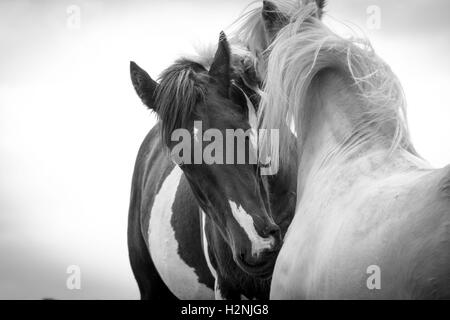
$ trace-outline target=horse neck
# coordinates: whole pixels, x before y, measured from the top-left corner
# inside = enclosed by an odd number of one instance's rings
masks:
[[[297,190],[301,194],[311,173],[321,170],[328,163],[335,161],[343,161],[347,158],[364,157],[371,152],[388,151],[387,145],[381,141],[374,140],[358,147],[357,153],[344,151],[345,143],[354,133],[356,119],[352,119],[352,115],[357,114],[356,109],[360,107],[356,90],[347,79],[336,72],[328,70],[318,74],[311,84],[307,99],[307,105],[304,112],[301,116],[303,120],[297,119],[298,124],[300,120],[301,134],[302,138],[298,140],[299,160],[298,181]]]

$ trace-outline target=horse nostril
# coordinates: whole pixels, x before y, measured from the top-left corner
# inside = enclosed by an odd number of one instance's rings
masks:
[[[275,238],[276,239],[280,236],[281,232],[279,227],[277,225],[273,224],[269,225],[263,230],[263,235],[266,239],[267,238],[271,236]]]

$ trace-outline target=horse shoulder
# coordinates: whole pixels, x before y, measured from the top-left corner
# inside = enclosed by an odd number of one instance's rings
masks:
[[[146,136],[139,149],[136,159],[133,176],[131,191],[128,222],[128,243],[130,263],[141,294],[141,299],[171,299],[175,298],[160,277],[150,256],[147,234],[149,216],[150,212],[145,209],[147,205],[151,205],[153,201],[152,195],[156,189],[158,183],[148,183],[148,179],[155,178],[151,170],[151,165],[158,156],[158,126],[155,126]]]
[[[161,186],[156,189],[152,205],[148,207],[149,214],[148,231],[148,239],[150,255],[163,281],[178,298],[187,299],[212,299],[214,280],[210,274],[204,258],[201,246],[197,204],[190,194],[182,170],[177,166],[173,166],[168,176],[164,178]]]
[[[415,252],[411,259],[408,277],[411,287],[411,297],[422,299],[435,299],[450,298],[450,166],[442,169],[434,170],[424,179],[422,187],[420,191],[423,195],[422,205],[418,206],[417,215],[411,217],[410,230],[411,238],[411,246]],[[417,194],[417,198],[421,197]]]
[[[147,135],[140,148],[136,162],[135,175],[139,179],[133,180],[133,192],[141,196],[134,200],[133,208],[139,213],[132,218],[139,221],[133,225],[140,225],[140,232],[147,246],[145,250],[149,253],[158,273],[162,280],[173,293],[180,298],[195,298],[209,299],[213,297],[213,290],[214,282],[204,261],[198,257],[202,256],[198,215],[198,206],[181,169],[172,163],[162,143],[160,133],[160,124],[158,123]],[[136,246],[132,243],[133,251]],[[142,246],[138,250],[143,251]]]
[[[436,220],[436,228],[433,234],[433,240],[428,254],[427,267],[430,273],[427,280],[426,287],[428,290],[425,294],[425,298],[450,299],[450,165],[445,168],[438,170],[438,194],[435,198],[435,204],[431,212],[432,216],[430,219]]]

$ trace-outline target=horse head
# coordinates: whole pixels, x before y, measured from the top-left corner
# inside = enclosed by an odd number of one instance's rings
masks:
[[[224,33],[221,33],[217,50],[209,71],[203,65],[184,59],[178,61],[161,74],[159,83],[153,80],[147,73],[132,62],[130,68],[132,81],[138,95],[147,106],[155,111],[161,121],[161,133],[164,144],[170,151],[173,161],[182,169],[201,208],[212,221],[219,232],[232,251],[233,259],[239,267],[249,274],[264,277],[270,276],[281,244],[280,228],[274,223],[270,209],[267,182],[259,173],[259,168],[255,158],[256,150],[256,113],[251,100],[240,87],[231,66],[231,54],[229,45]]]
[[[279,32],[290,22],[291,18],[296,16],[297,12],[307,6],[315,5],[316,9],[312,15],[321,20],[326,2],[325,0],[262,0],[262,7],[250,8],[239,17],[234,24],[238,26],[232,35],[231,40],[234,43],[245,46],[254,58],[257,79],[262,82],[265,78],[267,69],[267,60],[271,49],[271,45]]]

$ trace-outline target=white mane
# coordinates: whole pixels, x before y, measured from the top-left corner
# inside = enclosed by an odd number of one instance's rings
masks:
[[[266,44],[265,33],[262,17],[262,7],[263,1],[259,0],[255,0],[250,3],[239,17],[232,23],[230,27],[232,29],[230,40],[232,42],[244,43],[248,46],[249,50],[255,54],[258,50],[263,51],[267,48],[261,48],[261,44]],[[280,14],[288,18],[295,16],[296,12],[308,5],[315,5],[315,0],[269,0],[276,7]]]
[[[310,90],[315,89],[310,85],[321,70],[333,70],[347,78],[354,84],[352,88],[357,92],[359,106],[354,117],[359,120],[355,126],[352,138],[357,140],[356,145],[375,139],[382,139],[391,143],[391,150],[402,147],[412,151],[406,119],[406,105],[402,88],[398,80],[391,70],[374,52],[368,41],[361,39],[345,40],[330,30],[318,19],[314,18],[317,8],[313,3],[299,9],[296,14],[291,16],[291,22],[281,30],[270,48],[267,77],[261,106],[262,114],[262,128],[275,128],[280,129],[280,160],[286,159],[289,155],[288,150],[288,134],[285,130],[287,121],[294,119],[301,147],[302,135],[302,114],[307,104],[305,100]]]
[[[240,47],[251,55],[256,67],[258,62],[265,64],[265,59],[271,39],[267,39],[267,32],[265,29],[262,15],[263,7],[263,1],[259,0],[255,0],[250,3],[239,16],[227,29],[229,29],[229,40],[232,47]],[[316,5],[316,0],[270,0],[270,3],[276,8],[276,12],[288,19],[296,14],[297,11],[308,5]],[[319,18],[322,13],[322,9],[316,11]]]

